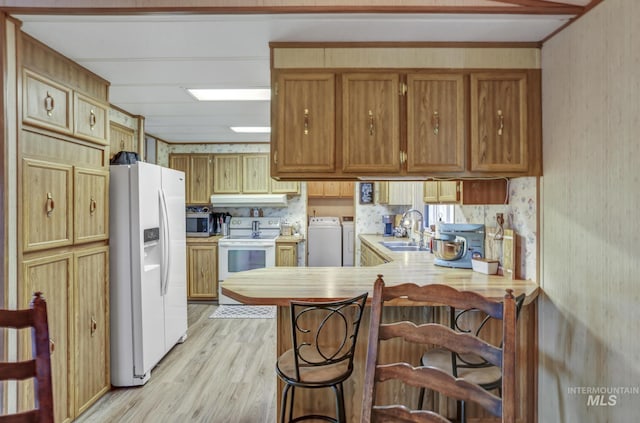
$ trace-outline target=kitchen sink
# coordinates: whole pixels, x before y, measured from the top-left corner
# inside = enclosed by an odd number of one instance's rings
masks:
[[[385,247],[393,251],[399,252],[408,251],[428,251],[428,249],[424,247],[420,247],[416,245],[414,246],[397,246]]]
[[[380,241],[379,243],[383,246],[392,251],[400,252],[413,251],[428,251],[427,247],[422,247],[418,246],[415,242],[407,241]]]

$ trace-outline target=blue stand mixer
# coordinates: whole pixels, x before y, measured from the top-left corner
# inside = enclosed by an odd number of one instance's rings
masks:
[[[436,257],[434,261],[436,265],[455,268],[472,268],[471,258],[484,258],[485,229],[484,224],[442,224],[439,225],[439,235],[433,239],[433,252]]]

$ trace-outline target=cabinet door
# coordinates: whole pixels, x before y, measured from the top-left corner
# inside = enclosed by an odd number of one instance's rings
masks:
[[[374,73],[366,74],[355,73],[344,74],[342,79],[343,117],[342,131],[343,139],[343,171],[351,173],[384,173],[399,172],[401,167],[400,158],[399,101],[399,75],[392,73]]]
[[[341,182],[340,185],[340,197],[345,198],[353,198],[354,194],[355,184],[354,182]]]
[[[438,203],[438,181],[425,181],[423,187],[423,202],[432,204]]]
[[[107,239],[109,237],[108,218],[109,172],[93,169],[75,168],[74,173],[74,184],[75,188],[73,217],[74,215],[74,237],[75,243],[81,243]]]
[[[25,69],[23,75],[23,119],[25,123],[31,124],[66,133],[71,133],[72,129],[72,93],[70,89]]]
[[[393,205],[411,205],[413,202],[413,184],[409,182],[397,182],[391,181],[387,183],[389,188],[388,199],[388,204]]]
[[[375,202],[377,204],[389,204],[389,181],[379,181],[374,184],[374,188]]]
[[[75,129],[74,131],[77,136],[101,144],[108,144],[108,112],[107,114],[108,107],[97,101],[76,92],[74,102],[75,108],[74,119]]]
[[[117,153],[121,151],[131,151],[139,153],[135,139],[135,133],[132,129],[121,126],[111,122],[109,126],[110,153],[110,157],[112,157]]]
[[[72,166],[28,159],[23,159],[22,199],[23,239],[23,251],[31,251],[73,244],[72,226],[73,222],[72,180],[73,176]]]
[[[464,171],[464,84],[462,75],[410,74],[407,78],[407,172],[447,172]]]
[[[336,156],[335,109],[335,76],[331,73],[280,73],[277,78],[275,111],[272,115],[276,122],[271,122],[275,130],[272,146],[272,162],[275,168],[274,174],[283,173],[315,173],[319,172],[330,173],[335,171]]]
[[[242,155],[242,192],[244,193],[257,194],[268,193],[270,188],[269,159],[268,155]]]
[[[455,203],[459,202],[460,196],[460,192],[459,187],[460,183],[457,181],[438,181],[438,196],[439,202],[444,203]]]
[[[214,185],[213,192],[217,194],[237,194],[241,192],[241,164],[239,155],[216,155],[214,158]]]
[[[324,195],[324,182],[320,181],[311,181],[307,182],[307,196],[310,197],[323,197]]]
[[[216,299],[218,295],[217,250],[217,245],[187,245],[188,269],[188,295],[189,299]]]
[[[75,254],[75,265],[76,273],[74,290],[75,294],[75,344],[77,349],[75,364],[75,401],[76,415],[82,413],[99,398],[110,389],[109,327],[108,246],[81,251]]]
[[[276,248],[276,266],[284,266],[293,267],[297,266],[297,243],[277,243]]]
[[[471,96],[470,101],[471,123],[471,171],[520,172],[526,172],[528,168],[527,121],[527,99],[526,95],[527,83],[526,73],[506,73],[495,72],[471,74]]]
[[[169,167],[176,170],[179,170],[185,173],[185,202],[188,204],[192,203],[190,193],[191,180],[190,173],[190,159],[188,154],[169,154]]]
[[[296,181],[279,181],[271,179],[271,192],[275,194],[300,194],[300,183]]]
[[[70,422],[74,416],[73,407],[73,376],[72,365],[74,358],[73,340],[72,335],[73,315],[72,311],[73,297],[72,289],[73,267],[73,257],[71,253],[66,253],[23,261],[23,281],[20,285],[21,308],[27,308],[34,292],[41,291],[47,303],[47,315],[49,328],[55,422]],[[29,404],[29,408],[33,407],[33,394],[32,381],[20,382],[21,404]],[[24,339],[25,353],[31,355],[31,337],[29,333]]]
[[[212,191],[211,187],[213,178],[212,173],[212,163],[210,155],[190,155],[189,160],[189,184],[184,186],[188,191],[187,197],[189,198],[189,203],[204,204],[210,204]]]
[[[335,198],[340,197],[340,192],[341,194],[340,187],[341,183],[337,181],[325,181],[327,182],[323,182],[324,196],[325,197],[330,197]]]

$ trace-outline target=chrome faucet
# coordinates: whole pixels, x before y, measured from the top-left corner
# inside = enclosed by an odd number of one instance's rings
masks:
[[[409,222],[406,218],[409,214],[413,213],[417,213],[420,217],[419,224],[419,247],[424,247],[424,232],[422,227],[424,218],[423,213],[416,209],[410,209],[405,212],[402,216],[401,221],[401,225],[408,229],[414,225],[407,223]]]

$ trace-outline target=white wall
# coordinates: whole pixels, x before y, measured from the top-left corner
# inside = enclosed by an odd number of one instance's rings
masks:
[[[638,249],[640,242],[640,166],[640,24],[640,2],[633,0],[606,0],[545,44],[542,49],[543,89],[543,156],[544,164],[541,197],[542,287],[545,295],[539,300],[539,373],[538,422],[631,422],[639,420],[640,402],[640,343],[637,328],[640,317],[640,263]],[[615,405],[592,405],[587,393],[576,392],[576,388],[612,390],[619,387],[630,388],[632,393],[617,393]]]

